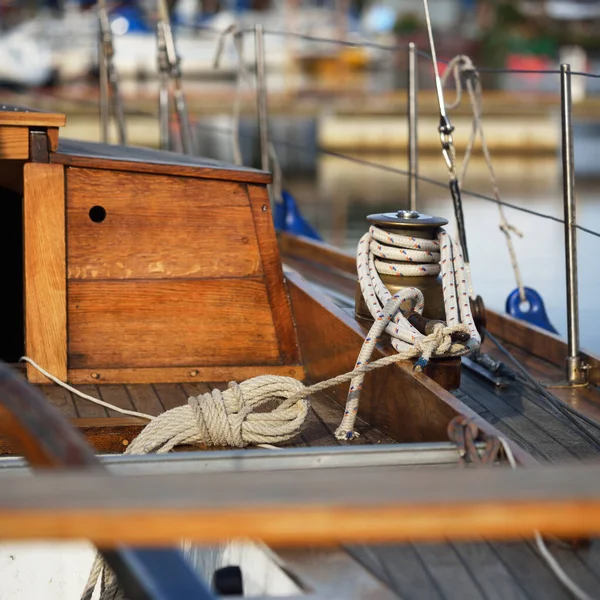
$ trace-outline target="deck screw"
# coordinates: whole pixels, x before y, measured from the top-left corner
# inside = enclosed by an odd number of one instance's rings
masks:
[[[128,446],[129,445],[129,441],[127,439],[123,439],[122,441],[122,445],[124,446]]]
[[[198,371],[197,370],[193,370],[190,372],[190,376],[195,377],[198,375]]]
[[[267,211],[267,205],[262,205],[262,211],[265,212]]]
[[[95,372],[94,372],[90,374],[93,379],[98,379],[100,378],[100,374]]]

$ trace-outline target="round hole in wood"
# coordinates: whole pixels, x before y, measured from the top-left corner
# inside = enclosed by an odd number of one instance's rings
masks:
[[[96,223],[102,223],[105,219],[107,214],[105,208],[101,206],[97,205],[92,207],[89,211],[89,216],[92,221]]]

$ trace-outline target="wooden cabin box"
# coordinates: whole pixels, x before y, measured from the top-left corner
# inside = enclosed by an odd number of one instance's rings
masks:
[[[289,301],[284,283],[266,186],[270,180],[268,173],[170,153],[58,139],[58,127],[65,123],[64,116],[5,109],[0,115],[0,180],[4,201],[2,226],[4,255],[12,265],[7,289],[9,334],[2,343],[2,359],[14,362],[22,351],[56,377],[76,383],[112,382],[116,383],[239,380],[265,372],[303,377]],[[28,364],[28,378],[35,383],[47,380]]]

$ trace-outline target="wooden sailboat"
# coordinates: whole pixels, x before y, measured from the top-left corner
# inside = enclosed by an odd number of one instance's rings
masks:
[[[426,596],[440,584],[450,598],[495,585],[474,567],[479,559],[460,546],[421,547],[418,540],[518,538],[539,529],[546,534],[582,536],[600,533],[600,500],[595,467],[536,468],[539,458],[594,457],[598,448],[570,420],[543,407],[526,384],[516,378],[502,383],[461,369],[460,359],[432,359],[422,374],[406,361],[369,373],[362,389],[357,441],[341,444],[334,434],[342,412],[348,384],[314,395],[305,428],[281,450],[178,453],[163,459],[132,457],[97,458],[94,454],[122,453],[148,422],[100,407],[49,381],[32,363],[1,370],[0,391],[3,454],[23,455],[34,466],[78,467],[79,473],[23,477],[21,462],[7,458],[0,469],[0,536],[5,540],[87,539],[104,548],[103,553],[130,597],[178,597],[169,571],[150,567],[157,554],[120,550],[121,545],[173,544],[182,539],[210,543],[242,536],[282,545],[414,542],[391,552],[374,546],[279,552],[280,559],[300,584],[302,598],[366,597]],[[319,242],[274,232],[267,193],[268,173],[166,152],[59,139],[64,117],[6,105],[0,114],[0,181],[8,223],[4,242],[10,244],[14,278],[6,288],[13,336],[5,336],[4,359],[11,363],[22,352],[48,373],[113,406],[154,416],[215,388],[263,374],[283,375],[312,384],[352,370],[370,324],[355,315],[352,298],[356,287],[355,259]],[[539,376],[558,379],[565,348],[560,339],[488,309],[486,328]],[[524,551],[529,571],[548,578],[546,567],[527,545],[506,546],[492,545],[508,596],[523,595],[528,583],[514,569]],[[526,470],[460,468],[462,463],[481,464],[489,440],[506,439],[508,451]],[[594,418],[599,359],[586,354],[593,386],[553,391]],[[439,560],[462,563],[462,580],[449,594]],[[470,443],[449,441],[449,430],[458,423],[474,435]],[[577,556],[593,580],[597,569],[591,553]],[[385,339],[377,347],[373,359],[395,353]],[[159,581],[171,595],[158,596],[149,591]],[[188,572],[190,582],[208,595],[207,586]],[[550,593],[540,587],[544,597],[563,597],[557,583]],[[507,465],[501,450],[488,462]],[[144,587],[143,595],[133,595],[135,585]],[[114,475],[96,472],[105,465]],[[415,584],[404,578],[419,573]],[[344,585],[350,576],[358,587]],[[170,562],[174,550],[160,558]]]

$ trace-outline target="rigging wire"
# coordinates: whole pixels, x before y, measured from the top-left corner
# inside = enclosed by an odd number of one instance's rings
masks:
[[[600,426],[594,421],[578,410],[562,401],[556,396],[550,392],[536,379],[531,375],[518,359],[513,356],[508,349],[504,347],[500,341],[486,329],[485,334],[505,357],[515,366],[523,378],[533,386],[537,392],[538,392],[577,427],[586,438],[600,448]],[[583,423],[592,430],[586,428]],[[597,435],[591,432],[598,432]]]
[[[366,40],[364,41],[354,41],[331,38],[326,38],[309,34],[293,31],[270,29],[264,29],[263,34],[279,37],[292,37],[309,41],[355,48],[369,48],[390,51],[404,50],[407,44],[385,44]],[[559,74],[562,72],[557,69],[514,69],[487,67],[478,68],[479,72],[514,74]],[[184,25],[181,27],[210,32],[219,35],[222,33],[221,29],[216,28],[205,25]],[[574,75],[592,78],[600,78],[600,74],[578,71],[572,71],[570,75]],[[431,60],[432,56],[428,53],[417,49],[417,53]],[[254,28],[245,28],[238,31],[243,34],[248,33],[253,33]],[[450,60],[437,57],[437,61],[443,63],[449,64]]]
[[[364,166],[408,177],[410,171],[395,167],[330,150],[317,146],[311,146],[283,139],[278,139],[271,136],[271,140],[274,144],[299,150],[309,153],[315,152]],[[493,197],[473,190],[462,188],[462,193],[471,197],[502,205],[502,206],[564,225],[563,219],[504,201],[499,201]],[[194,123],[195,129],[231,136],[235,130],[230,128],[213,125]],[[414,175],[421,181],[447,190],[447,183],[421,174]],[[127,109],[127,115],[157,118],[157,114],[152,112],[139,109]],[[600,233],[576,223],[576,228],[593,236],[600,238]],[[77,99],[77,102],[83,105],[91,105],[96,106],[96,102],[92,100]],[[240,137],[247,138],[255,138],[255,133],[240,132]],[[73,101],[73,98],[66,98],[56,94],[48,94],[57,99],[67,101]]]

